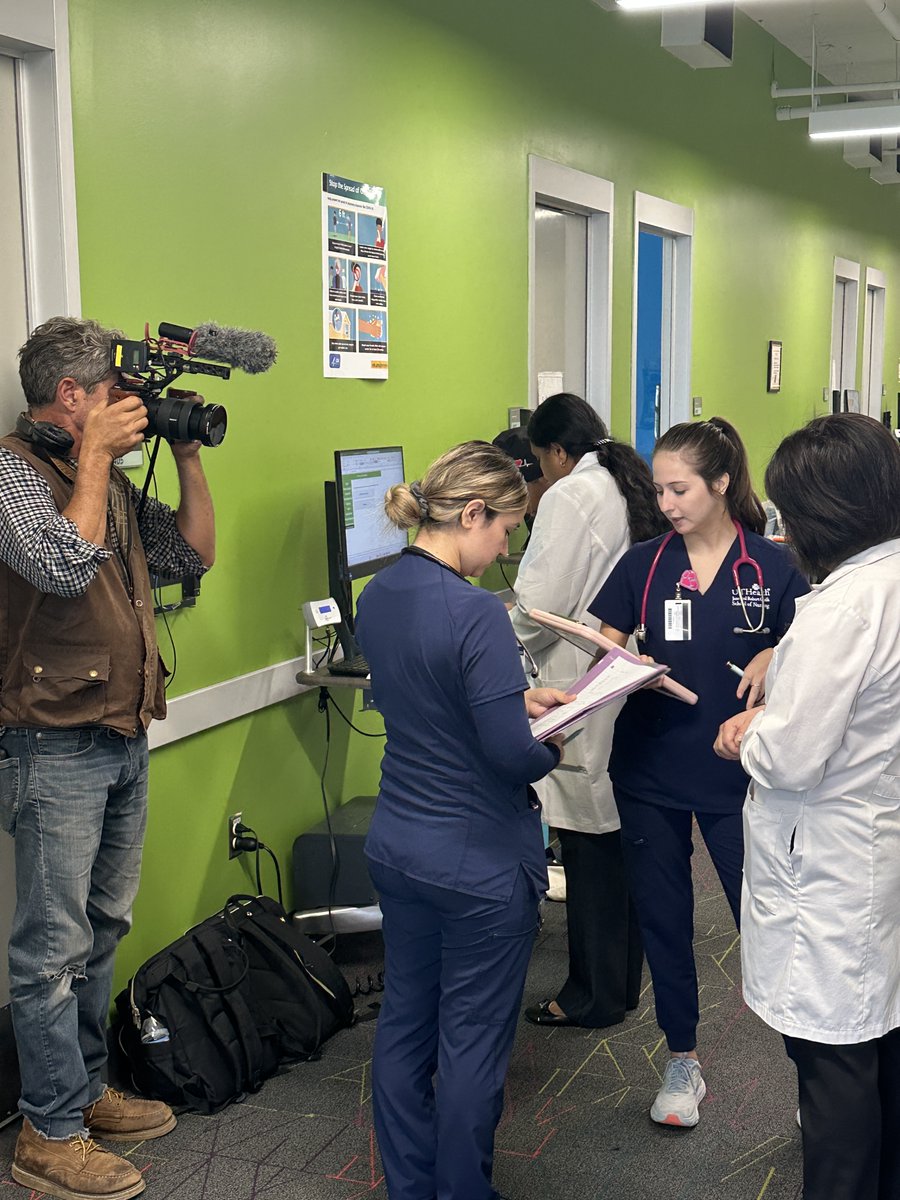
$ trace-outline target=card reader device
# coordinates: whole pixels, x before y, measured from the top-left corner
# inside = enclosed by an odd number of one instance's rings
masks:
[[[307,601],[301,606],[306,624],[306,643],[305,650],[307,671],[312,671],[313,667],[312,656],[312,630],[340,624],[341,616],[337,603],[333,598],[329,597],[324,599]]]
[[[305,648],[307,671],[311,673],[313,669],[312,650],[312,630],[329,626],[340,627],[342,620],[339,606],[333,598],[329,597],[324,599],[305,602],[302,606],[306,627],[306,644]],[[369,676],[369,666],[363,655],[359,652],[335,661],[329,662],[327,669],[331,674],[364,677]]]

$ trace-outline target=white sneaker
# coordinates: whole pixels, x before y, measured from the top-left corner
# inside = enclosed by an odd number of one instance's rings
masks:
[[[699,1121],[698,1106],[706,1094],[706,1086],[702,1077],[700,1063],[693,1058],[672,1057],[667,1064],[662,1083],[650,1111],[651,1117],[656,1123],[693,1128]]]
[[[799,1106],[796,1113],[796,1120],[797,1126],[802,1129],[801,1116]]]

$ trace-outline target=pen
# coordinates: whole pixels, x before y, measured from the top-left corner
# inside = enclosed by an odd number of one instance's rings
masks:
[[[739,677],[743,677],[744,672],[742,668],[730,661],[727,661],[725,665],[731,672]]]

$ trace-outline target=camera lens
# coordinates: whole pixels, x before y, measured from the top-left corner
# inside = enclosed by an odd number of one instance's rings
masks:
[[[202,404],[196,400],[166,396],[145,401],[149,422],[144,435],[148,438],[158,436],[170,442],[181,442],[198,441],[207,446],[217,446],[224,440],[227,424],[227,415],[224,408],[217,404]]]

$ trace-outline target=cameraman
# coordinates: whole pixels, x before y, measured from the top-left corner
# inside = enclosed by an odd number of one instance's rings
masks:
[[[58,316],[37,328],[19,352],[21,383],[30,409],[0,443],[0,825],[15,837],[17,904],[8,948],[13,1019],[22,1079],[22,1124],[11,1172],[18,1183],[55,1196],[133,1197],[145,1188],[142,1176],[128,1161],[96,1146],[93,1137],[138,1141],[163,1135],[176,1125],[172,1111],[162,1103],[127,1098],[105,1086],[106,1026],[116,945],[130,927],[146,820],[149,722],[165,716],[164,669],[158,656],[148,567],[167,576],[199,575],[213,563],[215,542],[213,507],[195,442],[172,444],[181,491],[177,512],[149,497],[138,519],[137,492],[112,461],[142,443],[148,415],[141,399],[120,389],[120,376],[111,366],[112,341],[120,335],[92,321]]]

